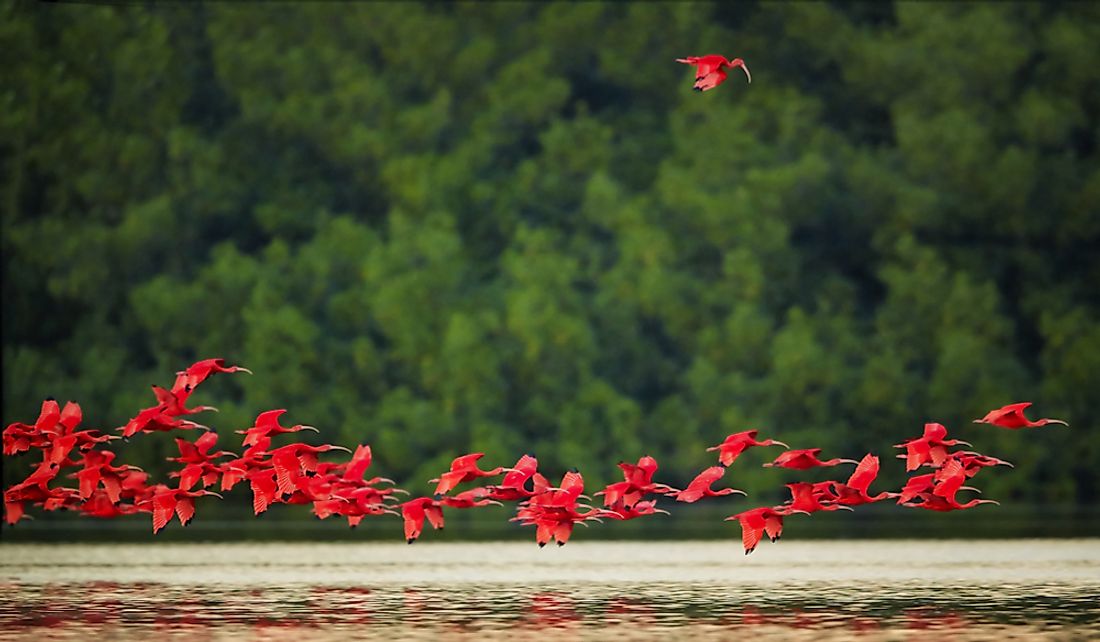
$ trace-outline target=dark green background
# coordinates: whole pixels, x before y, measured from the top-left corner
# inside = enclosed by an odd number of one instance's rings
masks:
[[[495,466],[533,450],[549,477],[578,466],[592,489],[617,478],[616,461],[651,454],[661,462],[660,480],[680,485],[713,460],[702,449],[746,428],[833,456],[882,455],[882,490],[905,479],[890,447],[932,420],[1018,467],[985,472],[974,483],[1007,506],[1095,506],[1099,500],[1096,395],[1100,388],[1100,10],[1095,4],[871,3],[406,3],[87,6],[17,2],[0,9],[0,202],[3,214],[3,422],[33,421],[44,395],[81,402],[88,427],[115,428],[154,400],[148,384],[170,385],[175,371],[202,357],[220,356],[257,374],[214,377],[192,399],[223,411],[202,417],[221,430],[223,447],[262,410],[287,407],[289,422],[320,426],[320,441],[374,446],[375,470],[418,492],[459,453],[483,450]],[[777,501],[786,481],[846,475],[850,468],[804,473],[761,469],[771,450],[748,453],[728,477],[758,502]],[[691,70],[672,59],[710,53],[743,57],[754,74],[751,86],[737,73],[714,92],[694,93]],[[1036,401],[1033,415],[1065,418],[1072,427],[1013,432],[968,423],[989,409],[1020,400]],[[164,474],[173,435],[152,435],[118,447],[122,459]],[[218,509],[227,518],[248,516],[249,494],[242,487]],[[5,460],[5,485],[23,478],[31,458]]]

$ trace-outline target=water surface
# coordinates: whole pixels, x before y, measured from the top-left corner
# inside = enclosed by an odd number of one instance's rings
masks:
[[[744,635],[770,639],[998,639],[1011,636],[1072,640],[1100,636],[1100,540],[909,541],[824,541],[765,543],[751,556],[743,556],[738,542],[572,542],[565,547],[540,549],[530,543],[297,543],[69,545],[7,544],[0,548],[0,639],[147,639],[151,637],[218,639],[498,639],[515,637],[549,639],[667,639],[674,636],[726,640]]]

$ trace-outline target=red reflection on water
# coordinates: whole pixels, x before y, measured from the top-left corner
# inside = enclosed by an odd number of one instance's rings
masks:
[[[576,610],[574,600],[566,595],[550,593],[538,593],[531,596],[518,625],[535,629],[550,628],[568,628],[578,623],[582,619]]]

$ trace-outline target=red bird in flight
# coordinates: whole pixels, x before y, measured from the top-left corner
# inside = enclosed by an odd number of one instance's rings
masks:
[[[833,466],[843,463],[859,464],[856,460],[836,458],[823,461],[818,459],[821,448],[790,450],[781,454],[772,462],[763,464],[764,467],[778,467],[799,470],[804,470],[816,467]]]
[[[985,423],[1008,429],[1017,429],[1043,426],[1049,424],[1060,424],[1068,427],[1068,422],[1057,419],[1044,418],[1033,421],[1028,420],[1024,414],[1025,409],[1033,404],[1030,402],[1014,403],[989,412],[983,418],[974,420],[973,423]]]
[[[676,59],[677,62],[696,66],[695,82],[693,88],[697,91],[705,91],[715,88],[727,79],[726,68],[741,67],[751,84],[751,75],[742,58],[735,58],[728,61],[724,56],[712,54],[703,56],[694,56]]]
[[[434,495],[440,495],[445,494],[461,483],[471,481],[481,477],[495,476],[503,472],[522,472],[512,468],[499,467],[486,471],[478,468],[477,462],[485,453],[471,453],[454,459],[448,472],[444,473],[438,478],[430,479],[429,483],[438,483]]]
[[[729,466],[736,460],[741,453],[751,447],[779,445],[789,449],[788,445],[778,440],[768,439],[761,441],[756,441],[757,430],[750,430],[728,435],[721,444],[708,448],[706,452],[719,451],[719,462],[724,466]]]
[[[262,437],[299,432],[305,430],[321,433],[318,429],[312,426],[299,424],[286,428],[281,426],[279,420],[282,415],[286,413],[287,409],[277,409],[264,412],[257,416],[253,426],[245,430],[237,430],[237,434],[244,434],[243,446],[255,445]]]
[[[679,492],[676,496],[677,501],[688,503],[693,503],[704,497],[714,497],[734,494],[747,495],[744,491],[731,488],[727,488],[716,491],[712,489],[712,485],[723,477],[726,470],[725,466],[713,466],[706,469],[694,478],[684,490]]]

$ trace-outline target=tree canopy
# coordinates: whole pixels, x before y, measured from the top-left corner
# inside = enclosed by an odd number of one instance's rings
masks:
[[[418,485],[461,453],[480,450],[496,465],[533,450],[548,471],[578,466],[594,486],[617,478],[616,462],[652,453],[669,483],[684,482],[711,460],[702,450],[730,433],[755,427],[796,447],[823,447],[830,456],[883,455],[930,420],[1017,466],[1012,474],[989,475],[987,497],[1095,504],[1100,486],[1095,399],[1100,382],[1100,8],[1087,3],[404,3],[87,6],[14,3],[0,10],[0,182],[3,194],[3,422],[31,421],[45,395],[81,402],[88,426],[119,427],[193,359],[220,356],[257,372],[206,384],[201,401],[223,409],[208,421],[229,433],[270,408],[288,408],[290,421],[319,426],[323,442],[372,444],[380,473]],[[993,407],[1032,400],[1039,415],[1066,418],[1072,428],[1015,433],[969,423]],[[700,95],[677,57],[710,53],[742,57],[753,72]],[[175,446],[152,436],[124,447],[126,461],[157,469]],[[781,490],[781,474],[742,464],[732,482],[752,493]]]

